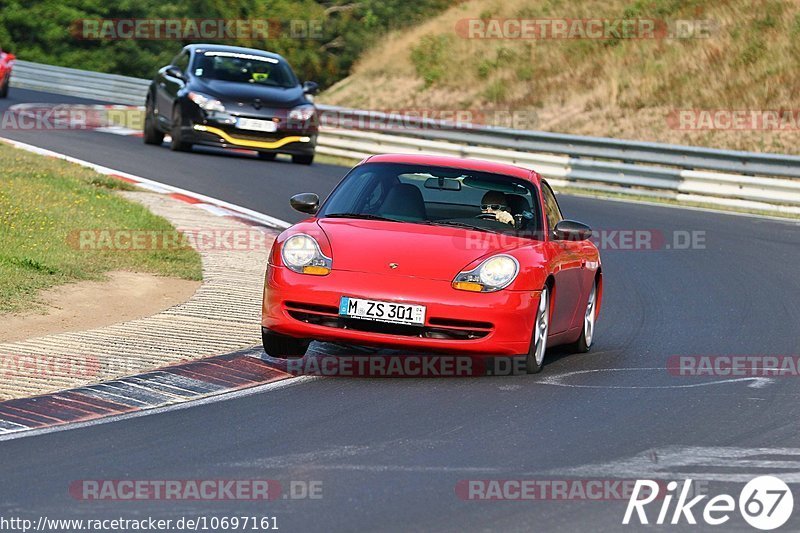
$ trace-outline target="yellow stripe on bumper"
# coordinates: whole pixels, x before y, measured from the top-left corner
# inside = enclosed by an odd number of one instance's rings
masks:
[[[283,138],[273,142],[258,141],[241,139],[234,138],[221,129],[209,126],[199,125],[194,125],[194,130],[208,132],[218,136],[230,144],[245,147],[255,148],[276,149],[290,143],[297,142],[307,143],[311,141],[311,138],[306,136],[291,136]]]

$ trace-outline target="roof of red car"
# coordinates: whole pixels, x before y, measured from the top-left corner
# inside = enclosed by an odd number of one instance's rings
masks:
[[[367,162],[402,163],[421,164],[487,172],[510,176],[534,181],[538,181],[538,174],[531,170],[503,163],[474,159],[468,159],[455,157],[412,154],[384,154],[371,156]]]

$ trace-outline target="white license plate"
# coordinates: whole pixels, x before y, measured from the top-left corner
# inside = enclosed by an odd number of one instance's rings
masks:
[[[277,129],[277,124],[270,120],[266,120],[243,118],[238,118],[236,124],[236,128],[256,131],[269,132],[275,132]]]
[[[367,320],[420,326],[424,325],[426,308],[420,305],[413,305],[391,302],[385,302],[346,297],[342,297],[340,301],[339,315]]]

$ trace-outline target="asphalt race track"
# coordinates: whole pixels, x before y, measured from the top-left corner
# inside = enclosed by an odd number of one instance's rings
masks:
[[[289,196],[302,192],[313,191],[326,194],[342,178],[347,169],[335,166],[319,164],[301,168],[291,163],[288,157],[280,157],[270,165],[254,156],[211,149],[196,149],[194,153],[173,153],[165,143],[160,149],[144,144],[141,138],[120,136],[102,132],[57,130],[49,132],[0,130],[0,135],[119,170],[197,192],[203,191],[215,198],[223,198],[232,203],[267,213],[277,218],[292,222],[301,221],[302,215],[292,210],[288,202]],[[7,99],[0,99],[0,111],[20,103],[94,103],[84,99],[12,88]]]
[[[533,376],[456,379],[369,379],[317,378],[151,415],[1,442],[0,502],[2,514],[29,517],[106,517],[275,516],[283,532],[378,530],[614,531],[637,528],[621,525],[626,501],[464,501],[455,494],[459,480],[503,479],[634,478],[652,474],[710,480],[713,494],[739,494],[742,480],[764,473],[785,474],[784,481],[800,482],[800,427],[795,403],[800,397],[800,380],[788,376],[769,379],[732,379],[671,376],[664,367],[673,355],[800,355],[800,280],[800,227],[795,223],[679,209],[561,196],[564,213],[599,230],[639,230],[665,236],[669,250],[614,250],[615,240],[602,247],[605,293],[593,351],[582,355],[549,352],[543,373]],[[235,203],[291,222],[301,218],[288,208],[288,196],[302,191],[328,193],[347,169],[321,164],[306,167],[236,155],[172,153],[167,147],[145,146],[139,138],[85,131],[31,132],[1,131],[1,135]],[[240,479],[276,479],[285,487],[293,480],[322,480],[322,499],[264,502],[79,502],[67,492],[71,481],[91,479]],[[25,102],[72,102],[76,99],[13,89],[3,106]],[[693,249],[674,249],[674,234],[703,231],[704,242]],[[722,530],[752,530],[736,513]],[[740,449],[747,461],[731,460],[730,449]],[[784,528],[798,530],[800,522],[796,515]],[[684,524],[668,530],[705,530]]]

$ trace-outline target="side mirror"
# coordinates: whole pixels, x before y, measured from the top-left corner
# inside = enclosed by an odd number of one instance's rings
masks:
[[[592,235],[592,230],[588,225],[572,220],[562,220],[557,224],[553,230],[553,236],[556,240],[579,241],[588,240]]]
[[[183,73],[178,67],[174,66],[170,66],[166,68],[165,73],[168,76],[182,80],[184,80],[184,75]]]
[[[317,83],[312,81],[306,81],[303,85],[303,93],[311,95],[315,95],[318,93],[319,87]]]
[[[304,213],[313,215],[316,214],[319,208],[319,196],[314,193],[301,193],[291,197],[290,202],[291,207],[297,211]]]

